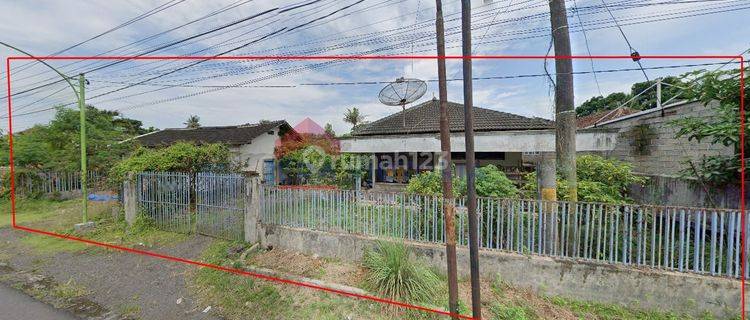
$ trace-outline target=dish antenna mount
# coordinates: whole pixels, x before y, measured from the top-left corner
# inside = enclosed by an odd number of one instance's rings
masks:
[[[405,113],[406,105],[415,101],[422,97],[425,93],[427,89],[425,81],[417,79],[401,77],[389,84],[381,90],[378,96],[381,103],[390,106],[402,106],[402,118],[403,126],[406,127],[406,122]]]

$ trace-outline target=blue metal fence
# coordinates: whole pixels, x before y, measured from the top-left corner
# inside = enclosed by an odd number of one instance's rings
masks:
[[[740,257],[741,215],[739,210],[577,202],[545,202],[536,200],[479,198],[477,204],[480,221],[479,239],[481,248],[528,254],[562,257],[722,276],[739,277],[741,268]],[[391,193],[363,192],[344,190],[317,190],[264,188],[261,218],[263,223],[305,228],[324,231],[351,233],[380,237],[437,243],[445,243],[441,197]],[[468,218],[463,198],[456,201],[456,227],[458,245],[468,245]]]

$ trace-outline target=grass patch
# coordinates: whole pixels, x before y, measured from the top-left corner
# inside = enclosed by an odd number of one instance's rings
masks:
[[[81,220],[81,199],[58,201],[39,199],[21,199],[17,204],[17,223],[40,229],[102,242],[128,246],[138,245],[148,247],[178,243],[187,239],[188,235],[158,230],[151,220],[143,216],[139,216],[133,226],[128,226],[121,216],[117,219],[112,217],[111,213],[116,203],[90,202],[89,214],[90,220],[96,222],[96,227],[92,230],[79,235],[75,232],[73,226]],[[46,254],[58,252],[79,252],[94,247],[78,242],[44,235],[28,234],[20,241],[39,254]],[[10,223],[10,207],[7,202],[3,202],[0,209],[4,209],[3,217],[8,219],[2,223]]]
[[[21,198],[16,201],[16,223],[26,225],[41,221],[50,220],[61,215],[66,216],[70,216],[74,212],[78,212],[80,219],[81,200],[77,199],[61,201],[56,201],[44,199],[29,199]],[[11,207],[9,199],[2,199],[0,202],[0,227],[11,226]]]
[[[77,284],[72,278],[65,283],[56,285],[51,292],[52,295],[58,298],[65,299],[72,299],[81,297],[87,295],[89,292],[85,287]]]
[[[117,307],[118,313],[124,317],[128,317],[129,318],[134,317],[141,312],[141,307],[138,305],[134,303],[125,303],[127,304],[122,304]]]
[[[616,305],[592,302],[587,302],[579,301],[562,297],[553,297],[548,299],[554,304],[568,309],[578,316],[584,318],[593,318],[605,320],[669,320],[688,319],[711,320],[716,319],[712,316],[707,314],[699,317],[695,317],[685,314],[677,314],[670,312],[650,311],[640,310],[633,308],[629,308]],[[729,319],[740,319],[739,315]]]
[[[500,303],[496,303],[491,306],[490,311],[493,313],[494,317],[493,319],[500,320],[528,320],[535,319],[538,317],[534,316],[532,312],[521,306],[513,306]]]
[[[31,248],[35,252],[41,254],[48,254],[60,252],[78,252],[84,250],[89,246],[83,243],[75,241],[62,239],[45,235],[33,234],[29,234],[20,240],[21,243]]]
[[[280,314],[290,309],[291,301],[282,297],[275,287],[255,281],[255,279],[209,268],[201,268],[196,272],[193,281],[201,301],[203,304],[216,306],[221,315],[229,319],[245,319],[249,317],[255,319],[282,318]],[[230,242],[216,240],[203,253],[202,260],[207,263],[219,265],[231,265],[232,263],[227,252],[230,247],[237,244]]]
[[[192,285],[201,304],[213,306],[221,316],[229,320],[240,319],[328,319],[332,320],[349,319],[394,319],[389,315],[383,314],[383,305],[376,303],[372,303],[332,294],[324,293],[311,289],[282,284],[278,284],[208,268],[199,268],[191,278]],[[228,249],[239,244],[220,240],[215,240],[203,253],[201,260],[208,263],[225,266],[234,266],[236,261],[228,254]]]

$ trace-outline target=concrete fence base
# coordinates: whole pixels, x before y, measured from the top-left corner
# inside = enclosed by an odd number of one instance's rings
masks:
[[[735,316],[740,313],[740,280],[733,279],[610,264],[539,256],[528,256],[491,250],[480,250],[480,268],[481,276],[488,279],[500,278],[512,285],[531,289],[537,293],[646,309],[654,309],[699,315],[708,313],[721,318]],[[360,261],[365,250],[376,244],[376,238],[348,234],[338,234],[279,226],[263,226],[260,241],[263,246],[270,246],[333,258],[356,262]],[[444,246],[406,241],[416,256],[440,270],[445,271],[446,262]],[[467,277],[469,273],[469,254],[467,248],[457,248],[459,276]]]

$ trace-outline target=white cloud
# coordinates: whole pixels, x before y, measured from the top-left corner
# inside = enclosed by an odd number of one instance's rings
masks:
[[[308,115],[322,125],[330,121],[339,132],[349,131],[342,119],[345,108],[357,106],[372,120],[400,110],[380,105],[376,97],[381,85],[335,86],[301,86],[281,89],[259,88],[229,89],[127,111],[127,115],[158,127],[180,126],[189,114],[198,114],[206,125],[232,124],[283,118],[294,124]],[[411,26],[416,21],[429,21],[435,16],[432,1],[408,0],[397,4],[363,3],[329,19],[325,25],[265,40],[232,53],[285,54],[347,54],[370,51],[389,45],[394,47],[376,54],[411,54],[413,42],[415,54],[434,54],[433,25],[427,22],[421,29]],[[51,1],[0,2],[0,32],[5,40],[39,55],[51,53],[108,29],[162,3],[158,0],[106,1],[85,2]],[[642,54],[733,54],[748,47],[742,27],[745,11],[623,27],[633,44]],[[415,60],[411,60],[388,61],[363,60],[337,64],[331,67],[293,71],[257,83],[283,85],[313,82],[386,81],[402,76],[430,79],[438,77],[435,60]],[[551,117],[550,96],[542,78],[474,81],[476,105],[526,115]],[[68,54],[93,55],[181,24],[232,3],[228,1],[186,1],[144,20],[71,50]],[[202,54],[216,54],[282,27],[291,27],[322,16],[345,4],[332,0],[323,7],[310,7],[300,13],[264,17],[256,23],[248,22],[193,41],[184,47],[167,50],[160,54],[182,54],[215,46]],[[547,38],[524,38],[529,30],[548,27],[548,21],[542,16],[532,20],[518,20],[474,31],[476,54],[544,54],[548,44]],[[272,71],[252,73],[237,68],[270,63],[266,62],[212,62],[157,80],[164,83],[182,83],[189,77],[232,74],[193,84],[202,85],[227,85],[264,77],[291,67],[320,63],[319,62],[273,62],[265,68]],[[142,51],[161,43],[177,40],[277,6],[297,2],[287,1],[255,1],[121,52],[126,55]],[[100,88],[107,81],[137,82],[188,62],[123,63],[89,75],[93,82],[91,96],[118,87]],[[541,72],[541,61],[475,60],[473,72],[476,77],[508,76]],[[493,6],[502,8],[510,2],[498,1],[489,7],[474,2],[475,26],[547,11],[544,2],[533,7],[511,2],[510,11],[496,16],[489,9]],[[92,100],[100,107],[116,109],[208,90],[204,88],[175,88],[104,103],[105,98]],[[628,50],[618,30],[610,29],[588,30],[589,42],[593,54],[624,54]],[[457,1],[445,3],[448,55],[461,55]],[[639,71],[627,73],[600,74],[599,83],[604,94],[616,91],[627,91],[633,82],[644,80]],[[14,91],[32,87],[36,82],[55,77],[41,66],[19,71],[20,62],[14,62]],[[576,76],[576,101],[580,103],[599,92],[590,75]],[[626,24],[628,18],[677,7],[666,5],[662,7],[631,8],[614,12]],[[52,111],[15,119],[17,129],[48,121]],[[37,101],[61,87],[52,87],[27,96],[14,98],[15,107]],[[69,93],[61,92],[28,109],[33,110],[70,101]],[[595,61],[596,69],[635,67],[630,61]],[[453,80],[449,85],[449,99],[460,103],[463,99],[461,83]],[[461,60],[448,60],[448,78],[461,78]],[[574,54],[587,54],[581,33],[572,34]],[[122,97],[158,87],[139,86],[110,95],[106,99]],[[431,82],[423,100],[437,94],[436,84]],[[593,15],[584,15],[584,20],[609,19],[601,12]],[[650,77],[687,70],[649,71]],[[579,62],[576,70],[590,70],[588,62]],[[10,50],[0,49],[0,56],[17,55]],[[599,2],[578,0],[579,7]],[[643,61],[649,67],[667,62]],[[88,62],[74,65],[99,65],[103,62]],[[411,36],[422,36],[424,40],[410,41]],[[42,76],[21,79],[42,71]],[[368,42],[357,41],[367,34]],[[509,37],[519,38],[512,41],[501,41]],[[58,67],[68,62],[52,62]],[[569,22],[576,26],[577,18]]]

